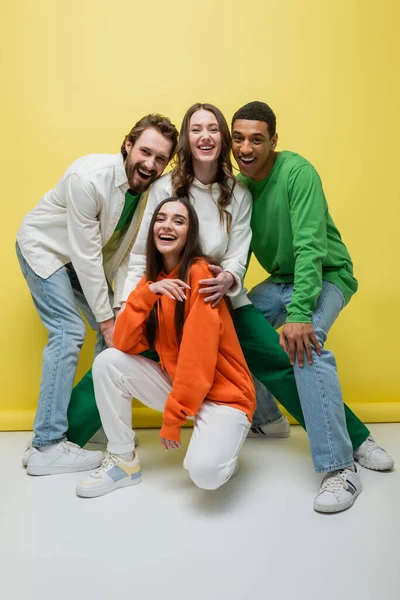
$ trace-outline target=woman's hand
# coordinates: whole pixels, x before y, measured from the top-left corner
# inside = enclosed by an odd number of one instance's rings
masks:
[[[181,446],[181,442],[178,442],[166,439],[161,437],[160,440],[161,445],[164,447],[165,451],[172,450],[176,450],[180,448]]]
[[[179,279],[163,279],[159,281],[151,284],[150,283],[149,288],[152,293],[161,295],[165,295],[172,299],[183,301],[184,298],[186,300],[185,289],[190,289],[189,285]]]
[[[200,280],[199,284],[209,286],[199,290],[199,294],[212,294],[205,298],[204,302],[212,302],[212,307],[215,307],[235,282],[233,275],[228,271],[223,270],[221,267],[214,265],[209,265],[209,269],[214,275],[214,279],[204,279]]]

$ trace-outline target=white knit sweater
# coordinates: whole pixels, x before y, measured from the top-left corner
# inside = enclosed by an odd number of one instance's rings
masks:
[[[232,215],[232,222],[230,236],[226,229],[226,223],[221,223],[217,202],[220,192],[218,184],[205,185],[195,179],[190,189],[191,200],[199,219],[201,244],[204,253],[218,259],[223,269],[229,270],[235,277],[236,284],[228,293],[232,300],[234,309],[250,303],[243,289],[243,283],[251,237],[250,223],[252,206],[251,194],[243,184],[236,183],[232,196],[231,204],[226,208]],[[131,252],[128,271],[122,296],[122,301],[126,300],[130,293],[135,288],[145,272],[146,264],[146,243],[148,230],[154,210],[161,201],[173,195],[170,172],[158,180],[152,185],[140,228],[134,245]]]

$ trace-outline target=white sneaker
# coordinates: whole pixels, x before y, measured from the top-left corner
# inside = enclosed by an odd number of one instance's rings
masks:
[[[355,464],[355,471],[349,468],[339,470],[328,473],[323,479],[320,490],[314,501],[314,510],[319,512],[328,513],[333,513],[342,511],[349,508],[353,503],[355,499],[362,490],[362,485],[360,477],[360,468]]]
[[[115,454],[107,454],[103,461],[101,467],[90,473],[86,479],[81,481],[77,486],[76,493],[78,496],[90,498],[105,495],[117,489],[138,484],[141,482],[141,474],[139,457],[136,452],[133,461],[126,461]]]
[[[372,436],[369,436],[354,452],[354,458],[359,464],[368,469],[380,471],[389,470],[393,468],[394,464],[393,458],[383,449],[376,444]]]
[[[32,446],[32,439],[30,439],[26,444],[26,445],[22,458],[22,465],[25,469],[27,467],[31,454],[38,452],[38,449]]]
[[[290,436],[290,425],[288,419],[283,416],[280,419],[274,422],[265,424],[261,426],[251,427],[248,434],[248,438],[258,438],[262,437],[277,438],[286,438]]]
[[[46,448],[46,451],[37,451],[30,454],[27,466],[27,473],[30,475],[47,475],[62,474],[90,470],[99,467],[104,457],[103,452],[97,451],[94,452],[81,449],[78,445],[68,441],[64,441],[53,445],[52,449]]]

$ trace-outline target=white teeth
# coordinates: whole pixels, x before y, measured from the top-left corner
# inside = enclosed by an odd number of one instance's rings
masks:
[[[165,235],[161,235],[158,237],[162,240],[174,240],[177,239],[173,236]]]
[[[200,146],[200,148],[199,146],[200,150],[212,150],[213,147],[209,146]]]
[[[250,163],[254,161],[255,160],[254,156],[253,158],[248,158],[240,157],[240,160],[246,163]]]

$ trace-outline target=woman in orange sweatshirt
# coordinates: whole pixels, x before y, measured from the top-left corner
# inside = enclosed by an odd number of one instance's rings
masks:
[[[86,497],[104,495],[118,488],[138,484],[141,478],[139,458],[134,448],[134,434],[131,424],[131,400],[133,395],[147,406],[164,412],[161,433],[161,443],[165,450],[180,448],[180,429],[188,417],[194,418],[194,427],[184,464],[195,484],[204,489],[216,489],[229,480],[236,470],[239,452],[248,432],[255,407],[255,393],[252,379],[239,344],[229,310],[225,299],[214,308],[199,295],[200,280],[211,277],[207,258],[202,253],[199,240],[199,225],[195,210],[186,199],[168,198],[159,204],[153,215],[147,239],[147,272],[129,297],[126,306],[117,319],[114,334],[114,348],[106,350],[95,359],[93,375],[96,398],[103,426],[108,439],[108,453],[100,468],[90,473],[88,478],[78,484],[77,494]],[[156,363],[138,354],[149,348],[157,350],[161,363]]]

